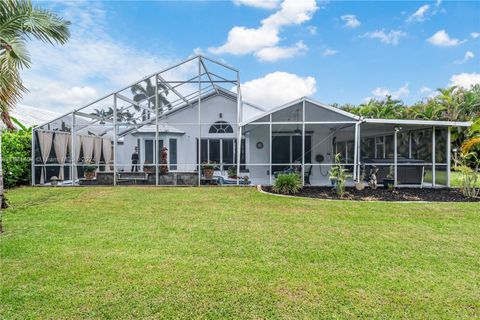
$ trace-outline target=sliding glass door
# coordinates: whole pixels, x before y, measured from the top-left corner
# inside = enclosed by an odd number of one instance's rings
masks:
[[[201,163],[214,162],[218,165],[217,170],[228,170],[232,166],[236,166],[236,139],[220,139],[201,139]],[[245,162],[245,142],[242,138],[241,153],[241,163],[244,164]],[[198,149],[197,154],[198,156]]]

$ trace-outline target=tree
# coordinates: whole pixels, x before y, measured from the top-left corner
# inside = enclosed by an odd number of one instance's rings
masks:
[[[65,44],[69,37],[69,27],[70,23],[57,15],[44,9],[32,6],[30,0],[2,0],[0,3],[0,111],[2,122],[11,130],[15,129],[8,113],[15,105],[27,89],[23,84],[20,77],[20,70],[30,66],[30,57],[26,47],[26,41],[32,38],[38,39],[46,43],[53,44]],[[3,188],[3,179],[2,170],[0,165],[0,202],[4,205]],[[0,164],[2,160],[1,151],[0,153]]]
[[[168,95],[168,90],[164,83],[158,80],[157,83],[157,92],[150,78],[144,80],[145,84],[144,88],[139,82],[131,87],[131,91],[133,95],[133,100],[138,103],[140,102],[147,101],[148,108],[154,110],[156,109],[156,95],[158,95],[159,105],[159,109],[165,105],[169,105],[169,102],[165,96]],[[142,108],[142,122],[150,118],[150,113],[146,110]],[[141,108],[134,106],[135,110],[139,111]],[[165,95],[162,93],[165,92]]]
[[[417,103],[410,108],[408,113],[413,119],[428,120],[438,120],[442,118],[443,113],[447,108],[437,103],[434,99],[429,99],[426,103],[422,102]]]

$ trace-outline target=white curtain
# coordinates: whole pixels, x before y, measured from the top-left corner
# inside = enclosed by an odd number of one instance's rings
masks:
[[[73,164],[72,162],[73,168],[73,178],[74,180],[78,177],[76,164],[77,163],[80,155],[81,147],[81,136],[77,135],[75,135],[75,150],[71,151],[72,155],[73,153],[75,157],[73,160]],[[76,165],[73,165],[74,164]]]
[[[60,165],[60,169],[58,178],[61,180],[64,180],[64,166],[66,158],[67,149],[68,143],[70,136],[68,133],[62,132],[56,132],[55,134],[53,143],[56,156],[57,160]]]
[[[103,138],[102,141],[103,148],[103,152],[105,163],[105,165],[106,171],[110,171],[110,164],[112,152],[112,145],[111,140],[107,138]]]
[[[94,161],[97,166],[96,172],[97,171],[99,171],[99,167],[98,166],[100,162],[102,145],[102,138],[99,137],[95,137],[94,140]]]
[[[82,136],[81,138],[82,142],[83,154],[85,163],[90,163],[92,162],[92,158],[94,145],[94,137],[92,136]]]
[[[48,159],[51,149],[53,137],[53,133],[52,132],[44,131],[38,131],[38,137],[41,156],[43,164],[45,165],[48,160]],[[40,184],[44,184],[45,180],[46,170],[43,165],[41,171]]]

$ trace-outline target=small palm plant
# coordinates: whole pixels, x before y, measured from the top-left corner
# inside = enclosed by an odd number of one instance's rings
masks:
[[[337,194],[341,197],[343,197],[345,193],[345,188],[346,180],[348,176],[347,172],[348,170],[344,168],[344,166],[340,164],[341,162],[341,154],[339,153],[335,155],[335,165],[332,166],[329,172],[330,176],[330,180],[331,180],[333,184],[333,188]]]

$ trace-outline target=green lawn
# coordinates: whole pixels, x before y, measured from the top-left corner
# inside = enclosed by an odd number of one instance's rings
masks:
[[[22,188],[7,192],[12,206],[4,214],[5,234],[0,237],[0,319],[163,318],[283,318],[342,319],[363,318],[394,319],[480,319],[480,205],[472,203],[411,204],[331,201],[279,197],[257,193],[253,188],[138,188],[134,187],[90,188]]]

